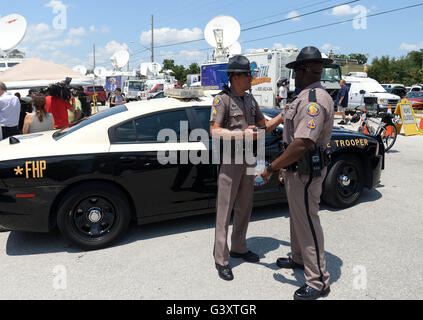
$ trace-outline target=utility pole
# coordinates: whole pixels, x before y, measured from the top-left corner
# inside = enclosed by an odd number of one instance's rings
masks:
[[[151,32],[152,36],[151,51],[152,53],[151,58],[152,60],[150,61],[154,62],[154,15],[152,15],[152,25]]]
[[[95,43],[93,46],[93,60],[94,58],[93,63],[94,61],[93,66],[94,64],[93,71],[96,67],[96,62],[95,47]]]

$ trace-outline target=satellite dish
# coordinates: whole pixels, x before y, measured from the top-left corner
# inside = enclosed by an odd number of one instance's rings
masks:
[[[207,25],[204,32],[205,39],[212,47],[217,48],[227,48],[237,41],[240,35],[241,30],[239,22],[234,18],[230,16],[226,15],[219,15],[211,20]]]
[[[27,28],[27,24],[26,20],[23,16],[16,14],[12,14],[1,18],[0,21],[0,35],[1,33],[0,42],[0,50],[7,51],[12,49],[18,45],[23,39],[26,33]]]
[[[148,76],[157,76],[160,72],[162,70],[162,66],[159,63],[155,62],[152,62],[148,63],[142,63],[140,67],[140,71],[141,75]]]
[[[102,67],[96,67],[94,70],[94,72],[95,76],[99,77],[103,77],[107,75],[108,74],[108,70],[107,72],[106,68]]]
[[[84,75],[86,75],[87,71],[86,67],[82,65],[78,65],[74,67],[73,66],[73,70],[80,73]]]
[[[242,49],[241,45],[237,40],[236,42],[232,44],[229,48],[229,55],[231,56],[238,55],[242,53]]]
[[[117,70],[118,70],[125,66],[129,61],[129,52],[125,50],[121,50],[121,51],[116,52],[110,59],[116,71]]]

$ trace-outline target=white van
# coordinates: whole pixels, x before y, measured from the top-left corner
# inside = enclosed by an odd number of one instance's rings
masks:
[[[371,78],[365,77],[348,76],[344,76],[343,78],[347,83],[348,88],[349,86],[349,92],[348,111],[355,111],[355,107],[361,106],[361,107],[365,106],[369,109],[369,106],[373,106],[377,112],[386,112],[390,104],[393,110],[395,108],[396,104],[400,102],[400,97],[396,95],[388,93],[377,81]]]

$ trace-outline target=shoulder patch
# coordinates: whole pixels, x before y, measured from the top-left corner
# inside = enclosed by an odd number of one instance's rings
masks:
[[[307,110],[307,114],[313,117],[320,115],[321,111],[320,106],[318,104],[314,103],[310,103],[309,105],[308,103],[306,110]]]
[[[222,99],[221,96],[217,95],[218,96],[215,96],[213,103],[214,106],[218,106],[222,103]]]
[[[316,128],[316,125],[314,119],[310,119],[312,120],[308,121],[307,126],[306,124],[307,128],[312,129],[312,130]]]

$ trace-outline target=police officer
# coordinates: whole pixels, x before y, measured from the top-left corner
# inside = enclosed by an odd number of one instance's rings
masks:
[[[244,159],[242,164],[236,164],[233,158],[230,164],[223,163],[220,167],[218,182],[217,208],[214,253],[215,264],[220,277],[225,280],[233,280],[233,274],[229,265],[229,256],[236,258],[241,258],[249,262],[259,262],[259,256],[248,250],[246,242],[246,235],[253,203],[254,175],[247,175],[247,165]],[[251,88],[252,72],[249,60],[240,54],[229,59],[227,71],[231,85],[229,89],[226,85],[223,91],[214,98],[210,121],[210,131],[212,136],[219,135],[219,136],[228,135],[232,138],[244,138],[249,129],[253,138],[257,139],[257,134],[251,131],[257,128],[267,126],[266,132],[273,130],[282,120],[280,115],[269,121],[265,119],[254,97],[245,92]],[[233,208],[234,214],[231,242],[231,252],[227,243],[228,229]]]
[[[326,175],[328,162],[323,149],[330,141],[332,131],[334,114],[334,105],[330,96],[321,85],[320,81],[323,66],[332,62],[332,60],[323,58],[317,48],[309,46],[302,49],[296,60],[286,65],[287,67],[295,70],[295,86],[301,90],[296,100],[291,103],[284,116],[284,124],[283,141],[287,147],[284,153],[264,169],[262,175],[267,180],[273,172],[286,167],[283,171],[290,212],[290,228],[292,257],[277,259],[276,264],[282,268],[298,268],[304,270],[306,283],[294,293],[294,300],[312,300],[329,293],[329,274],[326,268],[323,233],[318,214],[319,204],[323,181]],[[309,166],[304,169],[304,163]]]

